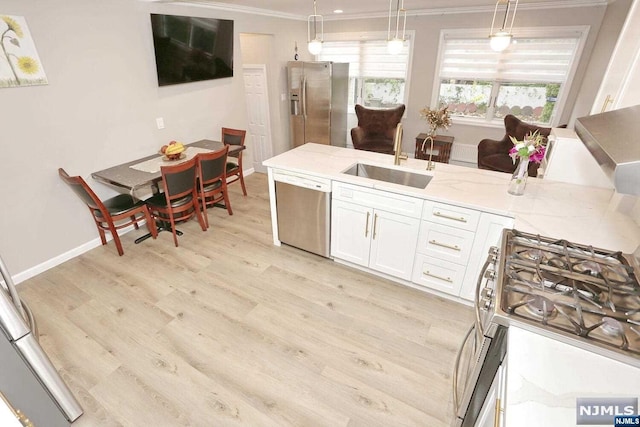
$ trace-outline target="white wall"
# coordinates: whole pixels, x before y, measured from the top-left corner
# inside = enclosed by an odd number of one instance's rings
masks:
[[[89,179],[91,172],[151,154],[169,140],[191,141],[204,138],[219,139],[221,126],[243,128],[247,125],[239,37],[240,32],[273,34],[274,44],[273,60],[278,74],[272,77],[282,89],[286,80],[284,65],[293,54],[293,44],[306,40],[306,27],[304,22],[202,8],[151,3],[134,0],[3,0],[0,14],[25,16],[49,81],[49,85],[0,89],[0,135],[3,152],[0,173],[0,198],[4,203],[0,223],[0,252],[11,272],[15,275],[98,238],[97,232],[86,208],[57,175],[57,169],[63,166],[71,175],[81,175],[102,195],[113,194],[112,190]],[[156,75],[149,16],[150,12],[205,16],[235,19],[235,53],[233,78],[158,88]],[[276,141],[286,140],[288,133],[287,121],[281,120],[272,130]],[[166,129],[156,130],[155,117],[164,117]]]

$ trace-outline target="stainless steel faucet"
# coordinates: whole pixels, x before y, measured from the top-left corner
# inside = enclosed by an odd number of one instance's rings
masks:
[[[402,136],[403,132],[402,127],[402,123],[398,123],[395,133],[394,140],[394,165],[400,165],[401,160],[408,160],[408,155],[401,152],[402,142]]]

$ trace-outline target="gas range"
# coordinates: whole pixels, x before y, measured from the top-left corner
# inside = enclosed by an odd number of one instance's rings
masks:
[[[514,325],[563,341],[640,368],[640,285],[638,281],[638,264],[634,256],[508,229],[503,232],[501,248],[497,255],[498,265],[485,276],[491,279],[479,299],[479,307],[488,310],[491,321],[505,326]]]

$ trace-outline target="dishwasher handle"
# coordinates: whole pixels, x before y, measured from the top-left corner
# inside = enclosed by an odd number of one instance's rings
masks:
[[[331,180],[314,176],[281,171],[274,171],[273,176],[274,181],[284,183],[317,191],[329,193],[331,192]]]

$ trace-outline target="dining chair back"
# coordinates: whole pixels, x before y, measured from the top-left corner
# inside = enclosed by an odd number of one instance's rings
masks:
[[[103,201],[99,198],[82,177],[78,176],[70,176],[62,167],[57,170],[60,177],[79,197],[87,206],[97,227],[103,245],[107,245],[105,231],[110,231],[120,256],[124,253],[118,230],[131,225],[138,229],[138,222],[144,220],[153,238],[157,237],[157,230],[155,224],[146,204],[142,201],[135,201],[131,195],[121,194]]]
[[[247,193],[244,181],[242,159],[244,149],[230,154],[227,157],[237,158],[236,162],[231,161],[227,162],[227,179],[229,184],[238,181],[240,181],[243,193],[246,197]],[[222,127],[222,142],[226,145],[235,145],[244,147],[246,134],[246,130],[241,130]]]
[[[196,156],[198,167],[198,193],[206,226],[209,227],[207,208],[223,201],[229,215],[233,215],[232,209],[228,198],[226,176],[226,166],[229,146],[225,145],[223,149],[214,152],[206,153],[200,153]]]
[[[173,235],[175,246],[178,246],[176,223],[189,220],[195,215],[203,231],[207,230],[200,211],[196,184],[197,168],[196,159],[195,157],[187,161],[176,165],[160,167],[164,192],[156,194],[145,201],[148,206],[151,213],[156,219],[166,225],[162,228],[171,230]]]

